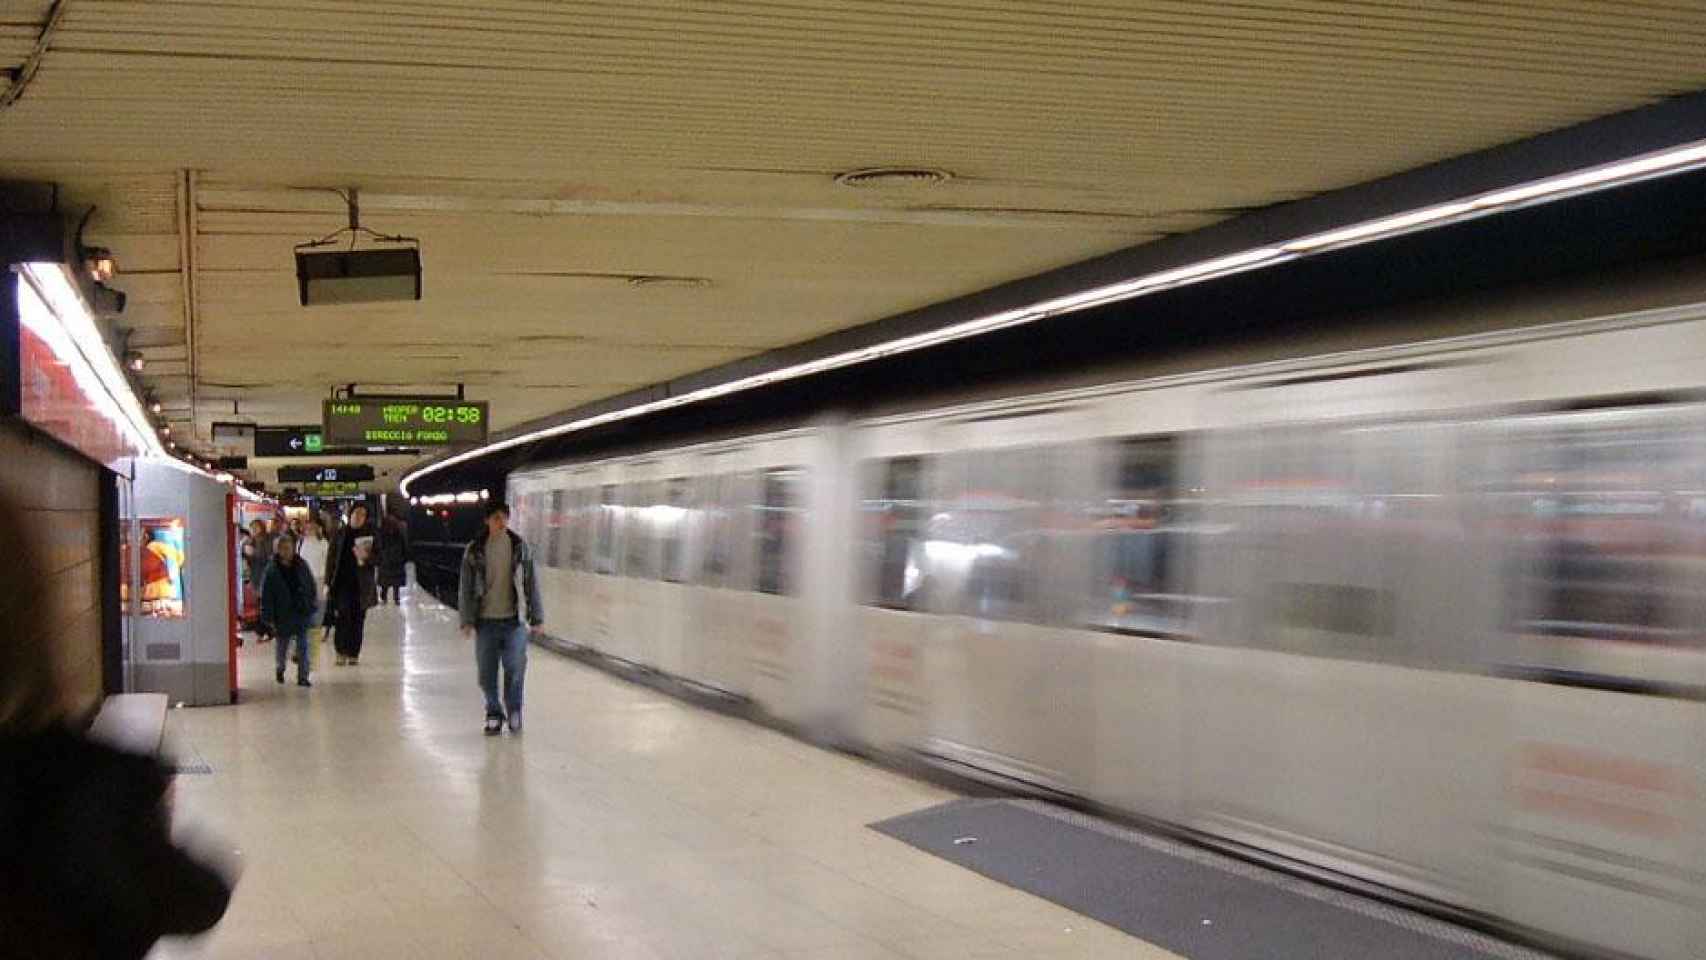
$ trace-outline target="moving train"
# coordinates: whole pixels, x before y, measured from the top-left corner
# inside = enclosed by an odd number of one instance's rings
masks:
[[[1314,869],[1354,878],[1596,953],[1682,960],[1706,953],[1706,306],[1664,307],[1551,324],[1559,310],[1528,304],[1525,326],[1486,333],[1483,318],[1422,338],[1350,333],[1266,352],[1309,351],[1305,359],[1198,357],[1128,365],[1108,381],[850,411],[757,433],[516,471],[507,490],[518,531],[536,545],[551,629],[561,640],[749,702],[779,721],[856,750],[912,756],[1022,788],[1081,799]]]

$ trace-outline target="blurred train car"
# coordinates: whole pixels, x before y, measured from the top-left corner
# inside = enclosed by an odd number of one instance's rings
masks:
[[[910,754],[1008,784],[1077,797],[1603,952],[1676,960],[1706,952],[1706,403],[1706,309],[1675,309],[1155,376],[942,406],[846,412],[851,419],[514,473],[509,492],[522,533],[543,548],[545,582],[561,639],[734,696],[817,736],[863,750]]]

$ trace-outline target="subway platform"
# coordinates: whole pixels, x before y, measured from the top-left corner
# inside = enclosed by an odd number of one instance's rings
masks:
[[[465,958],[484,960],[711,958],[1140,958],[1172,956],[1110,927],[922,852],[866,825],[954,799],[950,791],[683,702],[536,647],[530,655],[525,733],[485,737],[470,640],[458,634],[454,614],[416,588],[403,606],[372,610],[361,665],[335,668],[327,648],[311,689],[273,684],[271,644],[242,648],[240,706],[173,711],[167,737],[180,768],[175,800],[180,827],[214,834],[239,857],[244,870],[227,919],[205,939],[164,941],[153,958]]]
[[[177,765],[176,822],[187,833],[216,839],[244,869],[229,914],[210,936],[162,943],[150,960],[189,958],[468,958],[472,960],[785,960],[930,960],[1329,957],[1422,960],[1538,960],[1545,955],[1389,905],[1034,801],[968,796],[699,707],[536,646],[530,655],[526,732],[486,737],[471,648],[453,614],[417,588],[402,606],[372,610],[361,666],[335,667],[326,648],[311,690],[273,682],[272,645],[249,643],[242,650],[242,704],[172,712],[167,747]]]

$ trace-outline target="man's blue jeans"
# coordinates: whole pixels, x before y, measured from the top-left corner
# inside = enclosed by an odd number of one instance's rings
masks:
[[[310,671],[309,645],[306,630],[293,635],[279,635],[275,640],[275,667],[277,673],[282,674],[286,669],[288,651],[293,645],[298,655],[298,680],[308,679]]]
[[[479,683],[485,697],[487,715],[506,717],[522,708],[528,644],[527,631],[519,620],[482,620],[476,625],[476,653]],[[503,695],[500,701],[498,687],[500,661],[504,675]]]

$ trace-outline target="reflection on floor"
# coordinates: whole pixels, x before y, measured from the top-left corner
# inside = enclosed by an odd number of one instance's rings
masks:
[[[164,943],[152,958],[468,958],[480,960],[715,958],[1153,958],[1171,956],[1105,926],[922,853],[864,825],[949,799],[948,792],[740,721],[700,710],[540,650],[530,656],[526,734],[485,738],[470,641],[457,634],[453,613],[413,590],[420,602],[372,610],[361,666],[334,667],[328,648],[312,689],[273,684],[270,644],[243,648],[241,706],[174,711],[170,731],[180,756],[204,762],[212,772],[181,775],[177,787],[179,825],[211,832],[239,854],[246,870],[226,921],[207,939]]]

